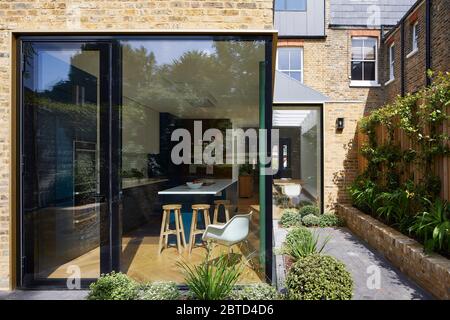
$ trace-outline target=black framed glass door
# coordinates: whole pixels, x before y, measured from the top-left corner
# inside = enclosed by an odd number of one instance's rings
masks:
[[[21,271],[21,286],[52,283],[64,285],[71,278],[74,285],[94,279],[111,270],[111,136],[112,99],[111,94],[111,42],[70,41],[22,41],[20,50],[22,59],[21,63],[20,162],[21,198],[20,205],[21,243],[20,247]]]
[[[20,242],[18,253],[19,286],[51,285],[65,287],[78,277],[83,288],[102,274],[114,270],[123,272],[139,281],[184,280],[175,262],[186,254],[175,250],[171,238],[162,255],[158,254],[158,242],[162,220],[161,206],[169,201],[163,193],[196,179],[204,179],[206,185],[227,185],[213,196],[220,200],[228,200],[232,206],[232,214],[248,212],[256,207],[249,234],[252,249],[241,254],[255,254],[256,267],[248,272],[248,282],[264,279],[270,273],[271,232],[267,232],[271,222],[271,186],[271,176],[264,177],[253,164],[252,195],[241,199],[238,194],[240,163],[215,163],[212,168],[204,162],[195,166],[185,163],[176,166],[171,159],[171,135],[177,129],[193,130],[196,121],[201,121],[204,130],[217,128],[222,133],[229,129],[271,129],[271,83],[264,79],[271,79],[272,36],[185,36],[178,35],[130,36],[118,35],[80,36],[55,35],[51,36],[23,36],[19,37],[20,75],[19,148],[19,218]],[[183,204],[183,217],[187,225],[192,222],[191,202],[204,199],[177,196],[172,200]],[[204,248],[199,245],[189,257],[196,264],[204,258]]]

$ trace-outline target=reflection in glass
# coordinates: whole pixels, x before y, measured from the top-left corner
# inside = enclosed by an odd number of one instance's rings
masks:
[[[24,43],[25,64],[23,92],[24,100],[24,128],[23,132],[24,172],[23,180],[24,196],[23,208],[25,235],[24,243],[27,275],[30,279],[65,278],[70,274],[70,266],[75,266],[79,269],[81,278],[96,278],[100,275],[99,252],[99,237],[100,205],[94,197],[99,187],[99,162],[98,125],[100,73],[100,56],[98,50],[86,47],[82,44],[38,44]]]
[[[352,62],[351,79],[354,80],[363,80],[363,70],[362,68],[363,62]]]
[[[202,140],[202,136],[209,129],[217,129],[225,140],[227,129],[238,129],[259,128],[259,106],[260,62],[265,60],[265,42],[250,40],[217,40],[209,38],[170,38],[122,41],[123,75],[122,135],[122,189],[123,193],[122,216],[122,247],[121,270],[139,281],[170,280],[181,283],[185,280],[175,262],[185,259],[194,264],[200,263],[205,257],[205,248],[199,245],[201,233],[195,238],[191,254],[185,247],[180,254],[177,249],[178,240],[175,235],[163,240],[162,235],[164,228],[162,206],[168,204],[182,205],[180,221],[184,227],[184,236],[187,243],[192,242],[190,235],[194,228],[203,229],[206,222],[200,214],[198,222],[194,223],[192,204],[209,204],[210,219],[213,223],[216,207],[218,214],[218,224],[226,221],[226,208],[231,216],[253,210],[250,232],[246,243],[233,249],[238,256],[249,257],[259,263],[259,215],[258,172],[253,168],[242,167],[235,163],[207,165],[204,161],[194,164],[174,164],[170,151],[179,141],[170,141],[173,131],[180,128],[189,132],[192,146],[197,143],[204,148],[211,142]],[[247,268],[241,282],[262,281],[260,269]],[[190,193],[186,183],[195,181],[203,183],[198,193]],[[194,141],[194,121],[200,121],[200,141]],[[173,211],[168,221],[171,229],[176,228],[176,218]],[[201,194],[205,187],[218,192],[210,194]],[[215,246],[214,255],[227,249],[221,246]],[[217,206],[216,200],[226,200],[226,206]],[[171,195],[173,188],[185,190]],[[159,250],[159,241],[163,242],[163,249]],[[226,151],[223,155],[225,161]]]
[[[300,206],[307,202],[317,205],[320,209],[322,200],[321,197],[321,152],[322,144],[321,139],[320,108],[316,107],[298,107],[282,108],[274,108],[273,115],[273,127],[279,130],[281,153],[275,152],[272,155],[273,159],[271,164],[280,163],[277,174],[274,178],[274,204],[281,208],[287,206]],[[286,196],[290,199],[287,203],[282,200]],[[273,150],[278,151],[278,147]]]

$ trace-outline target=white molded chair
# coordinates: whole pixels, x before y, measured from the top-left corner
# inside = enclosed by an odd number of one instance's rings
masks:
[[[251,213],[240,215],[235,215],[225,224],[220,225],[216,224],[212,224],[208,225],[202,237],[202,241],[209,241],[218,243],[228,247],[228,248],[247,239],[249,232],[249,228],[252,211]]]
[[[296,205],[299,201],[299,197],[301,193],[302,188],[300,184],[288,184],[283,186],[283,193],[287,196],[288,196],[292,204]]]

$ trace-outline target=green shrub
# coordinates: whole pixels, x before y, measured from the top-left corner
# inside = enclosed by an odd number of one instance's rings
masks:
[[[296,207],[300,209],[301,208],[305,206],[312,205],[314,204],[311,201],[307,200],[303,200],[299,202]]]
[[[275,204],[279,207],[282,208],[289,208],[290,204],[290,198],[287,196],[283,194],[278,194],[274,195]]]
[[[355,180],[349,188],[349,192],[352,199],[352,204],[359,209],[364,212],[373,215],[377,212],[378,204],[377,199],[380,191],[378,186],[372,181],[361,176]]]
[[[330,239],[331,238],[327,237],[320,246],[319,244],[319,236],[316,234],[314,234],[306,228],[302,227],[303,228],[297,228],[293,230],[286,236],[286,240],[282,248],[282,253],[288,255],[295,261],[296,261],[309,255],[321,253]]]
[[[326,255],[314,254],[306,257],[295,262],[289,271],[286,278],[286,284],[289,299],[300,300],[348,300],[352,298],[353,286],[353,281],[350,273],[346,270],[345,265],[334,258]]]
[[[282,296],[275,288],[268,284],[264,283],[260,283],[258,284],[254,284],[248,285],[241,289],[235,289],[230,297],[234,300],[282,300]]]
[[[308,215],[313,215],[317,216],[320,214],[320,210],[317,206],[313,205],[308,205],[304,206],[299,209],[299,213],[302,218]]]
[[[292,242],[299,240],[303,240],[307,238],[311,238],[312,236],[312,232],[308,229],[304,227],[297,227],[291,230],[290,230],[286,236],[286,238],[285,242],[289,243]]]
[[[343,226],[344,223],[343,222],[339,217],[332,213],[326,213],[320,216],[319,217],[319,227],[328,227],[339,226]]]
[[[280,221],[280,223],[283,227],[287,228],[301,225],[301,218],[297,209],[291,209],[285,209],[282,211],[282,215]]]
[[[188,286],[190,293],[192,293],[194,299],[203,300],[221,300],[229,298],[235,285],[243,271],[244,265],[238,258],[233,258],[234,256],[223,254],[216,258],[212,259],[211,256],[211,249],[208,245],[208,250],[204,261],[198,265],[192,266],[183,261],[177,263],[184,273],[186,285]]]
[[[318,226],[320,222],[320,218],[317,216],[313,214],[310,214],[303,217],[302,220],[303,225],[304,225],[308,227],[314,226]]]
[[[176,282],[152,282],[154,283],[149,283],[142,286],[139,295],[139,300],[175,300],[179,299],[180,295]]]
[[[100,278],[95,282],[90,285],[90,291],[88,295],[88,300],[133,300],[138,297],[139,287],[137,283],[124,274],[119,272],[119,273],[112,272],[109,274],[102,274]]]
[[[409,231],[417,236],[424,241],[424,247],[427,252],[437,250],[450,252],[450,206],[447,201],[444,201],[438,198],[434,203],[429,202],[429,209],[415,217],[414,223],[410,226]]]

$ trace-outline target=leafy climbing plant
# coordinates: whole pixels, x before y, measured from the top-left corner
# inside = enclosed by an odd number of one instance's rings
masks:
[[[359,122],[359,130],[367,137],[366,142],[360,147],[360,152],[367,161],[366,169],[349,188],[350,195],[355,206],[397,228],[404,233],[411,233],[424,242],[428,250],[448,250],[448,204],[439,199],[441,188],[441,179],[434,172],[437,159],[450,156],[450,136],[442,128],[444,123],[450,121],[450,116],[447,111],[450,106],[450,73],[434,73],[429,71],[428,76],[433,80],[431,85],[416,92],[397,97],[394,101],[370,113]],[[399,137],[403,137],[401,144]]]

